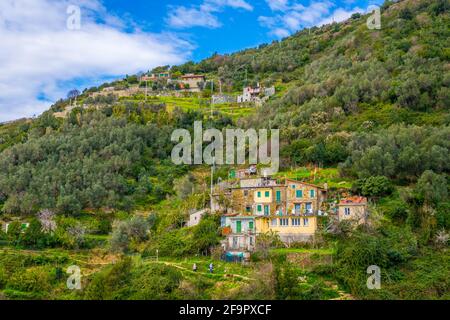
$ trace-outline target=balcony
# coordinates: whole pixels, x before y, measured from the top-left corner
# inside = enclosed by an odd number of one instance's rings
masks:
[[[313,209],[293,209],[291,212],[292,215],[297,216],[313,216],[317,214]]]

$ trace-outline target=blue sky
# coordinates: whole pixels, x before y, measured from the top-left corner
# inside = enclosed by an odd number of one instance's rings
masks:
[[[148,0],[0,0],[0,36],[2,43],[0,60],[0,122],[39,114],[73,88],[82,89],[131,74],[148,70],[158,65],[179,64],[189,60],[198,61],[215,53],[230,53],[282,38],[304,28],[347,19],[353,12],[367,12],[368,6],[381,4],[382,0],[202,0],[185,1],[175,0],[159,1]]]
[[[201,7],[209,2],[202,0],[185,1],[177,0],[156,1],[140,0],[127,1],[123,0],[107,0],[103,3],[112,12],[120,16],[125,15],[133,19],[145,32],[175,32],[195,45],[195,49],[192,53],[192,59],[198,61],[216,52],[223,53],[231,53],[246,48],[279,39],[305,27],[316,25],[335,16],[335,20],[340,21],[344,20],[354,11],[364,12],[371,5],[382,4],[382,0],[360,0],[316,1],[302,0],[298,1],[280,0],[237,0],[212,2],[215,9],[210,15],[216,20],[197,21],[197,26],[188,17],[182,23],[175,23],[170,18],[175,14],[189,16],[193,16],[193,12],[199,12],[208,15]],[[301,12],[305,12],[306,17],[302,17]],[[307,17],[311,18],[308,22]]]

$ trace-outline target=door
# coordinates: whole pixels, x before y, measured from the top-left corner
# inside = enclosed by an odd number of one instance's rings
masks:
[[[265,205],[264,208],[264,215],[267,216],[270,214],[270,209],[269,205]]]
[[[236,221],[236,233],[241,233],[242,227],[242,222],[240,221]]]

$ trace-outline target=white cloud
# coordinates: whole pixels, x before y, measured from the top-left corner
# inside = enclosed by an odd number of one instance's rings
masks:
[[[198,6],[184,7],[186,6],[169,6],[169,12],[166,21],[169,26],[179,29],[185,28],[198,27],[217,28],[222,25],[215,13],[219,12],[228,7],[235,9],[241,9],[252,12],[253,8],[249,3],[244,0],[205,0],[202,4]]]
[[[167,18],[167,23],[171,26],[175,28],[181,28],[201,26],[203,27],[216,28],[221,26],[221,24],[216,17],[209,12],[201,9],[181,7],[175,7],[169,14]]]
[[[288,9],[288,0],[266,0],[266,1],[269,6],[271,10],[276,11],[284,11]]]
[[[116,78],[126,73],[130,74],[159,65],[180,63],[186,59],[192,49],[189,44],[170,34],[152,34],[134,30],[125,32],[125,28],[129,28],[129,22],[107,13],[105,9],[98,0],[1,0],[0,5],[0,36],[1,40],[0,61],[0,121],[4,121],[40,113],[48,108],[51,103],[60,98],[76,83],[88,84],[101,77]],[[66,11],[69,4],[76,4],[80,6],[82,15],[80,30],[69,30],[66,23],[68,16]]]
[[[347,10],[343,8],[336,8],[333,12],[333,8],[337,5],[333,2],[328,0],[310,1],[309,5],[304,5],[295,0],[291,1],[285,0],[266,0],[267,4],[273,12],[278,12],[272,17],[259,17],[260,26],[266,26],[269,30],[269,34],[281,38],[286,36],[306,27],[319,26],[334,22],[339,22],[348,19],[354,13],[364,11],[358,7]]]
[[[321,25],[329,24],[335,22],[340,22],[344,21],[348,19],[355,13],[365,13],[365,10],[362,9],[358,7],[356,7],[351,10],[347,11],[341,8],[336,9],[332,14],[332,15],[322,20],[318,23],[319,27]]]
[[[289,36],[290,34],[291,33],[287,30],[282,28],[274,28],[270,33],[279,38],[284,38]]]

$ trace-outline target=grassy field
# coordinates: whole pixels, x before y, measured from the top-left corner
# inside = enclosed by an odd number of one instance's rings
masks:
[[[337,168],[313,168],[302,167],[289,170],[281,171],[276,174],[276,177],[282,178],[284,177],[308,182],[320,185],[327,183],[329,188],[343,189],[347,189],[351,188],[353,181],[346,178],[341,178]]]
[[[149,96],[147,99],[147,103],[156,104],[164,104],[169,112],[173,111],[176,107],[180,108],[184,111],[192,111],[194,110],[199,111],[206,115],[210,114],[212,109],[213,113],[219,112],[224,115],[228,116],[234,120],[244,117],[255,112],[255,107],[248,105],[241,105],[234,103],[216,104],[211,107],[210,102],[210,98],[206,98],[194,96],[181,97],[171,96]],[[145,101],[145,97],[142,93],[134,96],[120,98],[120,101],[126,101],[141,102]]]

